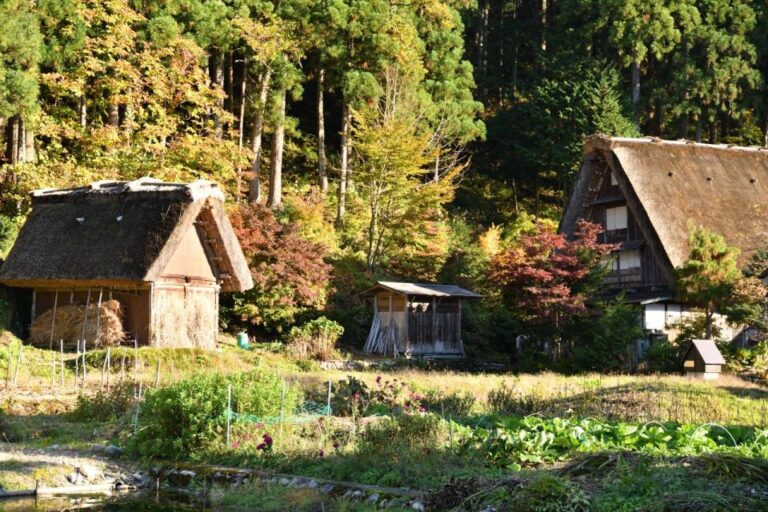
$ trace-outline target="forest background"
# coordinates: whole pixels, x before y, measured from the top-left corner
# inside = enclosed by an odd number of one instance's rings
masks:
[[[644,135],[746,145],[766,145],[768,137],[768,3],[739,0],[408,0],[1,0],[0,9],[0,159],[1,166],[0,252],[6,255],[29,209],[28,192],[35,188],[74,186],[102,179],[134,179],[146,175],[173,181],[212,179],[227,189],[232,219],[253,269],[255,289],[222,302],[224,324],[269,339],[322,314],[343,325],[347,343],[360,347],[370,324],[370,308],[357,293],[378,278],[449,282],[478,290],[487,298],[467,311],[465,341],[470,352],[508,351],[512,333],[526,332],[525,321],[504,303],[504,287],[490,279],[494,258],[555,227],[580,164],[583,139],[594,132],[631,136]],[[606,333],[623,322],[607,314]]]

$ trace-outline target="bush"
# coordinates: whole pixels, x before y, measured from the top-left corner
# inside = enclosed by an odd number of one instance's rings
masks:
[[[166,387],[148,391],[141,408],[139,430],[130,445],[141,456],[172,458],[188,457],[201,449],[209,448],[223,437],[226,426],[226,409],[228,385],[232,384],[232,411],[262,417],[280,415],[283,381],[270,372],[257,370],[250,372],[230,375],[214,374],[201,374]],[[299,405],[300,393],[295,388],[287,386],[282,410],[289,415]]]
[[[390,380],[377,376],[375,386],[370,387],[364,382],[350,375],[346,380],[339,381],[334,386],[334,392],[331,403],[334,414],[341,416],[361,416],[377,414],[398,414],[404,412],[425,411],[422,404],[423,396],[411,390],[407,384],[396,378]]]
[[[313,359],[323,361],[331,360],[337,355],[336,344],[344,331],[343,327],[337,323],[323,316],[310,321],[299,327],[293,327],[286,338],[288,351],[292,357],[302,360]]]
[[[103,422],[122,417],[131,410],[134,403],[134,389],[133,384],[125,383],[125,384],[114,386],[109,391],[103,390],[98,390],[95,394],[89,395],[80,394],[77,398],[77,406],[73,412],[73,416],[80,421],[99,421]]]

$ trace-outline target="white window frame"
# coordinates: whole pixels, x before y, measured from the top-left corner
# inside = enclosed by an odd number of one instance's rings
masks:
[[[628,225],[628,213],[626,205],[619,206],[610,208],[606,208],[606,231],[612,231],[616,230],[627,229]]]

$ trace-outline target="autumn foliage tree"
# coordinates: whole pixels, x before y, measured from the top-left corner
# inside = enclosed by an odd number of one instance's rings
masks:
[[[300,315],[322,309],[325,305],[331,268],[324,260],[327,250],[324,245],[308,241],[300,235],[294,224],[280,222],[270,209],[262,205],[240,205],[230,214],[230,218],[250,267],[255,287],[235,297],[232,309],[237,321],[260,327],[265,331],[280,332],[295,322]]]
[[[761,305],[765,298],[767,290],[760,280],[754,277],[744,277],[738,266],[739,249],[727,245],[723,237],[704,228],[691,225],[689,229],[689,245],[691,252],[685,263],[676,269],[676,284],[682,300],[698,308],[704,313],[705,323],[705,337],[712,338],[714,317],[716,313],[724,314],[730,323],[749,323],[757,319],[761,313]]]
[[[597,290],[600,285],[607,255],[614,249],[614,245],[597,242],[603,227],[580,219],[573,240],[568,240],[564,234],[555,233],[540,226],[533,234],[524,235],[519,243],[497,254],[491,261],[491,280],[501,288],[508,303],[517,316],[531,327],[531,332],[554,343],[553,357],[558,357],[563,350],[562,331],[575,319],[587,313],[587,301]]]

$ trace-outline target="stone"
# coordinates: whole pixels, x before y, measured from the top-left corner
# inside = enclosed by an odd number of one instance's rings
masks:
[[[50,446],[47,448],[50,450],[58,450],[60,449],[60,445],[56,444],[54,444]]]
[[[380,497],[379,494],[374,493],[368,497],[366,501],[371,503],[376,504],[379,500]]]
[[[279,484],[284,486],[288,486],[291,484],[291,480],[290,480],[287,478],[284,477],[279,479]]]
[[[88,464],[84,464],[77,469],[79,474],[83,476],[86,480],[90,481],[94,481],[99,477],[100,473],[99,469],[92,465]]]
[[[119,457],[123,455],[124,451],[123,449],[115,445],[110,444],[105,447],[104,448],[104,453],[109,456],[112,457]]]
[[[78,481],[80,478],[80,474],[76,472],[74,472],[67,475],[66,476],[67,481],[73,485],[77,485]]]
[[[103,445],[99,444],[91,444],[90,447],[91,450],[95,452],[102,452],[106,449],[105,448]]]
[[[320,487],[320,492],[323,494],[330,494],[335,490],[335,486],[332,484],[326,484]]]
[[[356,490],[352,492],[350,496],[353,499],[359,499],[363,497],[364,495],[364,493],[363,492],[359,490]]]
[[[418,512],[424,512],[425,508],[424,504],[419,501],[414,501],[411,505],[411,509]]]
[[[319,485],[317,481],[313,479],[310,479],[306,486],[311,489],[315,489],[319,487]]]

